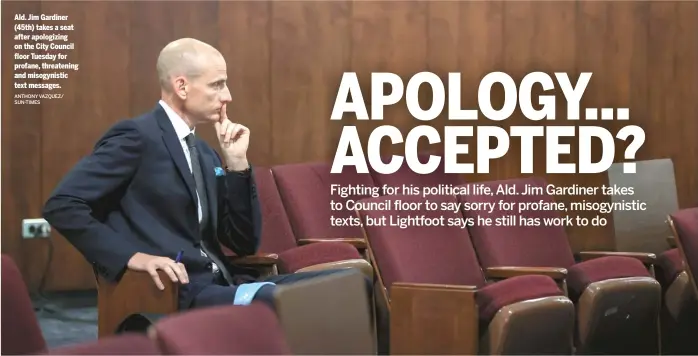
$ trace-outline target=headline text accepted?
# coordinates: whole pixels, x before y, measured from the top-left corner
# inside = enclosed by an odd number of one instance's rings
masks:
[[[583,115],[579,104],[593,74],[582,72],[574,85],[567,73],[556,73],[552,76],[543,72],[532,72],[525,76],[518,86],[512,77],[502,72],[490,72],[481,81],[478,90],[478,110],[461,108],[461,73],[450,73],[446,85],[435,73],[423,72],[415,74],[406,85],[398,75],[391,73],[371,73],[370,116],[356,73],[348,72],[343,75],[330,120],[342,120],[345,113],[354,113],[358,120],[383,120],[384,107],[397,104],[404,97],[411,116],[425,124],[414,127],[405,137],[396,126],[382,125],[375,128],[368,139],[367,152],[364,153],[356,126],[344,125],[338,145],[331,172],[340,173],[345,166],[354,166],[359,173],[368,173],[368,163],[377,173],[388,174],[396,172],[405,162],[416,173],[427,174],[435,171],[440,163],[441,157],[432,156],[426,164],[417,159],[418,142],[423,136],[431,144],[444,143],[444,168],[446,173],[489,173],[489,161],[506,156],[510,146],[510,137],[519,137],[521,142],[521,173],[533,173],[533,143],[537,136],[546,142],[546,173],[598,173],[606,171],[613,164],[617,139],[628,142],[624,155],[625,159],[632,161],[645,140],[645,131],[637,125],[626,125],[614,135],[602,126],[546,126],[543,120],[556,120],[555,94],[541,95],[537,98],[538,109],[534,108],[533,88],[539,86],[546,92],[559,88],[564,95],[567,105],[566,120],[573,121],[619,120],[628,121],[630,117],[629,108],[584,108]],[[510,126],[509,131],[497,126],[445,126],[442,139],[440,132],[428,124],[446,110],[448,121],[477,121],[482,117],[497,122],[510,118],[518,107],[528,120],[541,123],[531,126]],[[387,164],[381,160],[380,145],[383,138],[388,138],[394,144],[405,143],[405,156],[394,156]],[[477,137],[477,152],[476,163],[458,163],[457,155],[470,153],[469,144],[456,142],[459,137]],[[571,154],[571,145],[560,143],[560,138],[577,136],[579,142],[577,163],[560,163],[560,156]],[[419,105],[418,93],[422,85],[428,85],[433,93],[431,106],[425,109]],[[494,84],[504,87],[504,105],[500,108],[494,108],[491,101],[491,91]],[[593,139],[602,143],[602,157],[594,163],[591,154]],[[635,163],[624,163],[625,173],[635,173]]]

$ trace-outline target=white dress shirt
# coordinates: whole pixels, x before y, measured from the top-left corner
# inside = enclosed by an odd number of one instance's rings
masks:
[[[162,100],[158,102],[163,108],[171,122],[173,126],[181,145],[189,167],[190,172],[193,172],[190,153],[188,146],[185,139],[189,134],[193,134],[196,130],[191,130],[182,118],[168,105]],[[198,191],[196,191],[197,199],[198,220],[201,224],[202,216],[202,209],[199,198]],[[214,272],[218,269],[217,265],[213,262],[213,268]],[[203,250],[201,252],[202,256],[208,257]]]
[[[190,172],[193,173],[190,152],[187,144],[185,138],[190,134],[194,134],[195,130],[191,130],[185,122],[172,108],[167,105],[164,101],[160,100],[159,103],[163,108],[168,116],[168,117],[173,125],[176,134],[182,147],[188,164]],[[198,192],[196,190],[197,197],[198,219],[200,224],[202,219],[202,210],[199,199]]]

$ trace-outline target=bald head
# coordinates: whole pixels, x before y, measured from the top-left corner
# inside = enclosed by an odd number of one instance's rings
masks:
[[[163,48],[159,55],[157,62],[157,71],[160,84],[162,89],[168,92],[173,90],[172,79],[178,77],[184,77],[190,80],[197,78],[203,73],[211,59],[222,56],[219,51],[212,46],[204,42],[191,38],[183,38],[171,42]]]
[[[222,117],[221,111],[226,103],[232,101],[231,96],[227,83],[227,74],[226,63],[221,53],[212,46],[196,39],[188,38],[183,38],[172,42],[165,46],[158,57],[157,70],[161,87],[161,99],[172,108],[192,127],[200,123],[210,123],[218,121]]]

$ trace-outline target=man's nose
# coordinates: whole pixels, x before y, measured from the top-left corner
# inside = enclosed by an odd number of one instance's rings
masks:
[[[227,103],[232,101],[232,98],[229,89],[226,88],[223,92],[222,95],[221,100],[223,103]]]

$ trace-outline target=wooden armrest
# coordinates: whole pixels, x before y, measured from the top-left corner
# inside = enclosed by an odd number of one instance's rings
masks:
[[[478,341],[479,337],[478,314],[475,298],[475,287],[467,286],[402,283],[395,283],[391,286],[390,297],[390,346],[391,354],[432,355],[478,355]]]
[[[518,276],[529,275],[542,275],[550,277],[555,280],[561,281],[566,279],[568,272],[566,268],[546,267],[519,267],[499,266],[497,267],[490,267],[485,269],[485,274],[487,278],[504,279]]]
[[[366,241],[362,238],[307,238],[305,239],[299,239],[298,242],[299,245],[305,245],[313,243],[324,242],[341,242],[348,243],[354,246],[358,249],[362,250],[367,248]]]
[[[467,285],[452,285],[438,284],[416,283],[397,282],[392,284],[391,289],[391,295],[393,290],[399,289],[418,290],[445,290],[468,291],[473,292],[478,290],[477,286]]]
[[[121,289],[138,288],[147,291],[146,285],[152,285],[156,289],[155,283],[149,273],[142,271],[136,271],[128,269],[124,273],[120,280],[116,283],[108,283],[113,287],[117,286]],[[161,270],[157,270],[160,279],[165,287],[165,291],[172,288],[172,289],[177,290],[178,284],[174,283],[166,272]]]
[[[614,256],[627,257],[631,257],[639,260],[645,264],[651,265],[655,263],[656,259],[656,255],[652,253],[634,252],[627,252],[605,251],[585,251],[583,252],[579,252],[578,255],[582,261],[584,261],[602,257]]]
[[[676,240],[674,236],[667,236],[666,239],[667,244],[672,248],[677,248],[677,245]]]
[[[178,283],[174,283],[164,271],[157,271],[165,289],[159,290],[148,273],[139,271],[127,270],[118,282],[111,282],[97,275],[98,293],[98,336],[102,337],[114,334],[118,325],[127,317],[134,313],[168,314],[178,311]]]
[[[241,265],[252,266],[272,266],[276,264],[278,260],[278,255],[269,253],[262,253],[260,254],[244,256],[228,256],[231,262],[235,264]]]

